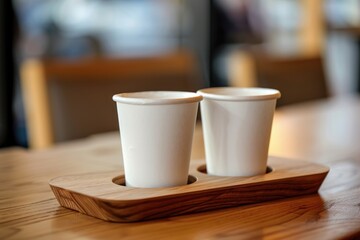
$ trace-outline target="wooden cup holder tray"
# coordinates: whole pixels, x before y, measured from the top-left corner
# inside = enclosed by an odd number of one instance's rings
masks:
[[[52,179],[49,183],[53,192],[61,206],[101,219],[114,222],[134,222],[205,211],[222,208],[256,203],[309,194],[316,193],[328,173],[329,168],[318,164],[281,158],[270,157],[268,162],[269,166],[267,174],[251,177],[225,177],[213,176],[206,174],[205,161],[194,161],[190,167],[189,183],[183,186],[163,188],[133,188],[124,186],[124,177],[123,172],[117,171],[98,173],[83,174],[59,177]]]

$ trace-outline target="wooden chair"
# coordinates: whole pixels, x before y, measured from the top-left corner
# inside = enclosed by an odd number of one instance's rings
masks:
[[[157,90],[173,90],[196,91],[202,84],[196,70],[195,64],[191,54],[182,51],[172,54],[148,58],[120,59],[102,59],[98,58],[81,60],[28,60],[21,65],[21,78],[28,132],[29,146],[33,148],[43,148],[48,147],[57,142],[84,137],[94,134],[118,129],[117,116],[115,104],[112,100],[112,95],[122,92]]]
[[[278,107],[290,104],[300,103],[301,102],[324,98],[329,96],[327,83],[324,71],[322,58],[318,56],[275,57],[268,55],[253,54],[254,62],[256,84],[261,87],[275,88],[281,91],[282,97],[278,101],[277,105]]]

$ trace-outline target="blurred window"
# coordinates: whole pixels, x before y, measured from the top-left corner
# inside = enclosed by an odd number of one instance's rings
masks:
[[[48,56],[73,57],[101,54],[112,56],[135,56],[152,54],[172,50],[179,46],[179,40],[185,29],[181,25],[182,1],[175,0],[71,0],[14,0],[23,34],[24,43],[22,48],[24,56]]]

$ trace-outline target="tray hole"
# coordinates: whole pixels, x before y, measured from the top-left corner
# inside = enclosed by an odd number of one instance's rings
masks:
[[[207,174],[207,171],[205,163],[204,165],[201,165],[200,168],[199,166],[197,170],[202,173]],[[270,173],[274,170],[269,166],[267,166],[266,170],[266,174]]]
[[[117,176],[112,179],[112,182],[118,185],[125,186],[126,188],[125,181],[125,175],[119,175],[121,176]],[[197,181],[197,178],[191,175],[190,176],[189,174],[188,179],[187,185],[194,183]]]

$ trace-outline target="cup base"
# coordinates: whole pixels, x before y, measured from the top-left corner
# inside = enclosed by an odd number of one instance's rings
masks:
[[[206,163],[205,165],[201,165],[197,170],[202,173],[211,175],[212,176],[227,177],[250,177],[248,176],[225,176],[210,174],[207,172]],[[267,166],[265,174],[271,173],[273,170],[274,169],[270,166]],[[264,174],[259,174],[257,175],[253,175],[256,176],[262,175]]]
[[[136,187],[126,186],[125,179],[125,175],[119,175],[121,176],[117,176],[112,179],[112,182],[116,184],[121,186],[134,188]],[[191,175],[188,176],[187,184],[185,185],[189,185],[196,182],[197,180],[197,178]],[[175,187],[177,186],[172,186]]]

